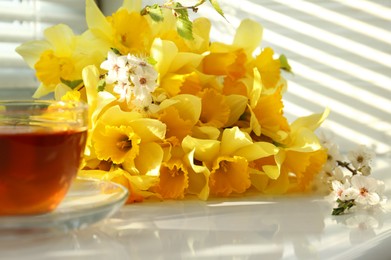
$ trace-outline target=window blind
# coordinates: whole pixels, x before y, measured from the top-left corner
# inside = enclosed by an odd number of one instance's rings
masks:
[[[43,38],[43,31],[48,27],[60,23],[66,24],[72,28],[75,33],[80,33],[84,31],[86,27],[85,16],[85,1],[75,0],[1,0],[0,5],[0,98],[3,98],[7,90],[26,89],[35,90],[39,83],[36,79],[33,70],[29,68],[20,56],[15,52],[15,48],[24,42],[32,40],[38,40]]]

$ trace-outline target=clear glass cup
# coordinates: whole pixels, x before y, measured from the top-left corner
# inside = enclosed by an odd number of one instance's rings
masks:
[[[65,197],[67,192],[76,176],[80,167],[87,137],[88,123],[88,113],[87,104],[80,102],[69,102],[42,100],[31,100],[25,101],[18,100],[14,101],[0,101],[0,216],[9,215],[27,215],[47,213],[53,211]]]

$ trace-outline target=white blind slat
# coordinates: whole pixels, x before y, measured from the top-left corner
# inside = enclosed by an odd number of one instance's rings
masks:
[[[28,41],[42,39],[44,30],[53,25],[61,23],[66,24],[71,27],[76,34],[83,32],[86,28],[85,15],[85,1],[79,0],[0,0],[0,89],[25,88],[36,88],[38,83],[34,75],[34,71],[30,69],[20,56],[15,52],[15,48],[21,44]],[[0,98],[2,97],[0,91]]]

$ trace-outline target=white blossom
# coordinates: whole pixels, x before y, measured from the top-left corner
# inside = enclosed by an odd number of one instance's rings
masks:
[[[362,205],[362,206],[366,206],[370,205],[371,206],[376,205],[380,203],[381,199],[378,193],[377,194],[378,184],[378,180],[374,179],[374,178],[361,175],[354,175],[351,179],[351,183],[353,188],[354,188],[358,191],[358,195],[356,199],[355,200],[356,203]]]
[[[327,155],[328,153],[326,164],[325,162],[324,169],[326,171],[332,171],[336,168],[337,164],[337,161],[341,161],[342,159],[342,157],[339,151],[339,147],[337,145],[333,144],[328,144],[327,150]]]
[[[128,84],[125,82],[119,82],[114,86],[113,91],[114,93],[119,94],[118,102],[122,102],[126,101],[129,104],[131,100],[133,94],[132,87]]]
[[[351,186],[349,182],[342,183],[341,181],[335,180],[333,181],[332,182],[332,188],[336,197],[342,201],[345,201],[353,199],[357,196],[357,191],[351,188]]]
[[[343,201],[356,200],[359,194],[359,191],[353,187],[350,187],[346,189],[341,193],[340,199]]]
[[[347,156],[349,160],[355,169],[360,170],[361,168],[370,166],[371,161],[374,157],[374,152],[370,150],[365,146],[361,144],[356,150],[349,152]]]
[[[102,63],[100,67],[108,71],[108,73],[106,77],[106,83],[109,84],[114,83],[119,81],[122,82],[126,82],[128,75],[127,61],[126,56],[120,56],[116,55],[113,51],[109,51],[107,59],[103,62]]]

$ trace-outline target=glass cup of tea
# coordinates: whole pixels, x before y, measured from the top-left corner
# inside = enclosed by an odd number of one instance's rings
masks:
[[[80,167],[87,137],[88,123],[88,115],[87,104],[80,102],[68,102],[44,100],[36,100],[22,101],[0,101],[0,216],[13,216],[41,214],[53,211],[64,198],[77,174]]]

